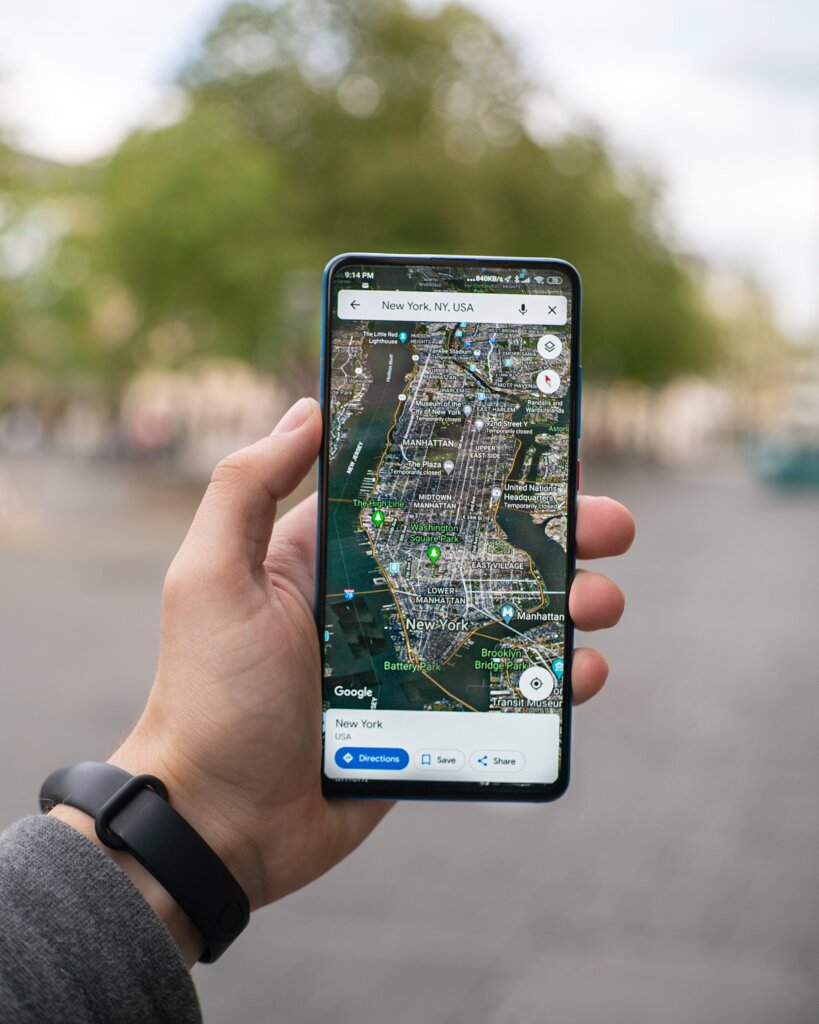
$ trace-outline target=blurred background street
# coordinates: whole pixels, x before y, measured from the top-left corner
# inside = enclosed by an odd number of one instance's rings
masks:
[[[322,266],[337,252],[358,250],[558,256],[576,263],[583,277],[583,491],[612,494],[634,508],[639,532],[633,552],[607,567],[628,596],[623,624],[597,640],[613,666],[609,685],[575,717],[573,782],[567,798],[547,808],[401,805],[351,860],[307,889],[261,912],[225,962],[194,971],[208,1024],[428,1024],[564,1022],[571,1024],[814,1024],[819,1018],[819,704],[816,628],[819,594],[819,162],[816,98],[819,10],[803,4],[725,3],[578,0],[560,12],[535,0],[450,4],[433,0],[195,0],[31,2],[0,14],[0,826],[32,811],[40,780],[57,764],[106,755],[136,718],[155,671],[161,582],[215,461],[268,431],[294,398],[317,391]]]
[[[613,671],[604,693],[575,714],[574,781],[565,800],[543,808],[400,805],[359,852],[325,878],[256,915],[248,933],[221,964],[195,970],[207,1022],[317,1024],[573,1021],[591,1024],[635,1021],[806,1024],[819,1016],[819,689],[816,684],[815,612],[819,604],[819,549],[814,541],[819,493],[771,493],[732,460],[715,466],[671,472],[591,465],[585,490],[610,493],[630,503],[639,521],[633,553],[609,568],[628,594],[623,625],[601,641]],[[195,507],[196,494],[155,473],[132,474],[116,466],[51,465],[34,461],[4,467],[28,527],[1,543],[4,709],[0,728],[0,820],[31,813],[39,781],[53,765],[105,755],[137,715],[154,673],[161,578]]]

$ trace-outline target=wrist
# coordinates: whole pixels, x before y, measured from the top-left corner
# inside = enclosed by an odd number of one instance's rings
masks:
[[[168,791],[170,804],[205,841],[228,869],[247,895],[252,909],[261,904],[257,896],[261,888],[260,861],[256,847],[245,830],[236,824],[235,804],[231,809],[234,813],[224,813],[213,784],[199,772],[191,769],[176,752],[168,752],[154,737],[159,731],[144,729],[139,724],[107,761],[133,775],[152,774],[162,780]]]
[[[205,947],[203,938],[186,914],[173,898],[137,860],[125,851],[112,849],[101,843],[96,834],[94,819],[83,811],[64,804],[58,804],[48,814],[62,821],[77,830],[112,858],[128,877],[158,917],[165,925],[179,947],[185,961],[189,968],[198,960]]]

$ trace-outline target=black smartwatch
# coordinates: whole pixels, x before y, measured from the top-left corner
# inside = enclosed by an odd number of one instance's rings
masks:
[[[170,806],[167,788],[159,779],[150,775],[133,776],[116,766],[95,762],[83,762],[54,771],[44,782],[40,794],[40,808],[44,814],[58,804],[68,804],[94,817],[97,837],[109,848],[126,850],[164,887],[185,912],[204,938],[206,949],[199,961],[207,963],[216,961],[248,924],[250,913],[248,898],[232,874],[212,849],[187,821]]]

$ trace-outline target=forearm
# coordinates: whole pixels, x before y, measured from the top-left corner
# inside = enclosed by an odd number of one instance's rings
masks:
[[[35,1024],[94,1024],[118,1020],[118,1024],[169,1023],[193,1024],[201,1020],[196,995],[179,948],[160,917],[166,915],[170,926],[178,924],[173,906],[163,906],[161,894],[141,893],[112,857],[87,837],[82,821],[70,826],[55,814],[22,820],[0,836],[0,997],[3,1020]],[[146,900],[149,896],[157,902],[154,910]]]
[[[198,960],[212,962],[220,957],[248,925],[250,905],[248,894],[234,873],[248,862],[240,832],[230,827],[197,771],[184,771],[184,752],[178,747],[169,750],[157,742],[157,728],[140,723],[106,764],[87,761],[53,771],[43,784],[40,796],[41,807],[83,833],[104,854],[119,865],[174,936],[190,967]]]
[[[96,845],[120,867],[167,929],[179,947],[188,969],[196,963],[204,948],[202,937],[186,915],[166,890],[154,879],[152,875],[127,852],[111,849],[100,842],[96,835],[94,821],[88,814],[66,805],[58,805],[50,812],[50,816],[57,818],[75,829]]]

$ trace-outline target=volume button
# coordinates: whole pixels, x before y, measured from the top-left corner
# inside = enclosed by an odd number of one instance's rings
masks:
[[[578,383],[577,406],[577,438],[580,439],[581,435],[582,396],[582,373],[583,371],[582,364],[579,365]]]

